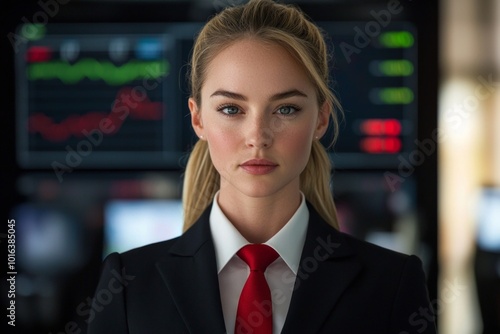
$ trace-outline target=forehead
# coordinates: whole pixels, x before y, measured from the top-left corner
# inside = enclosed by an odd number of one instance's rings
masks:
[[[218,89],[222,88],[240,92],[252,92],[256,94],[293,88],[300,89],[312,94],[314,89],[305,69],[285,48],[276,43],[263,41],[253,38],[245,38],[230,45],[218,53],[208,65],[203,89]]]

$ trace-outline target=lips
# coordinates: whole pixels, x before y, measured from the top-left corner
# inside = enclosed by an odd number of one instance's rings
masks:
[[[248,173],[254,175],[262,175],[270,173],[275,170],[278,166],[279,165],[271,161],[264,159],[252,159],[240,164],[241,168]]]

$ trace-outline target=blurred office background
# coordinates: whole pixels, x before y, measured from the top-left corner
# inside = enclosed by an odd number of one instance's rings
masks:
[[[2,104],[5,115],[3,132],[2,218],[16,220],[16,276],[17,333],[54,333],[84,330],[102,259],[106,254],[177,236],[182,232],[182,173],[194,138],[187,109],[188,88],[184,79],[193,38],[206,19],[228,4],[240,4],[244,0],[139,1],[41,0],[2,5],[3,94]],[[342,102],[345,114],[338,143],[330,152],[335,167],[332,184],[343,231],[397,251],[419,255],[423,262],[440,333],[500,333],[500,95],[497,77],[500,62],[500,1],[447,0],[437,1],[367,1],[317,0],[283,2],[296,3],[327,32],[334,56],[332,62],[333,88]],[[2,280],[2,305],[8,301],[6,281]],[[0,244],[5,245],[6,226],[2,224]]]
[[[500,1],[445,0],[440,3],[440,53],[439,128],[443,136],[439,151],[439,201],[439,290],[441,294],[441,332],[448,333],[500,333],[500,130],[500,89],[498,76],[500,68]]]

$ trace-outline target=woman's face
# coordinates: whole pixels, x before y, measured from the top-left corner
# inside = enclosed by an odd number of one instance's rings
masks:
[[[319,108],[315,89],[305,71],[284,48],[276,44],[267,43],[254,39],[244,39],[231,45],[216,55],[207,68],[206,79],[201,91],[201,105],[198,106],[194,100],[189,100],[193,126],[198,136],[207,141],[212,162],[221,176],[221,190],[225,195],[259,197],[278,195],[285,191],[299,191],[299,178],[309,159],[312,141],[324,134],[328,124],[329,109],[325,105]]]

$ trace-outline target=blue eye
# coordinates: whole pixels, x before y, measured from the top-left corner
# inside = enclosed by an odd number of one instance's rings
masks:
[[[277,112],[282,115],[290,115],[298,111],[299,110],[297,107],[291,106],[282,106],[278,108]]]
[[[239,111],[238,107],[234,106],[223,106],[218,109],[218,110],[224,114],[229,115],[236,115]]]

